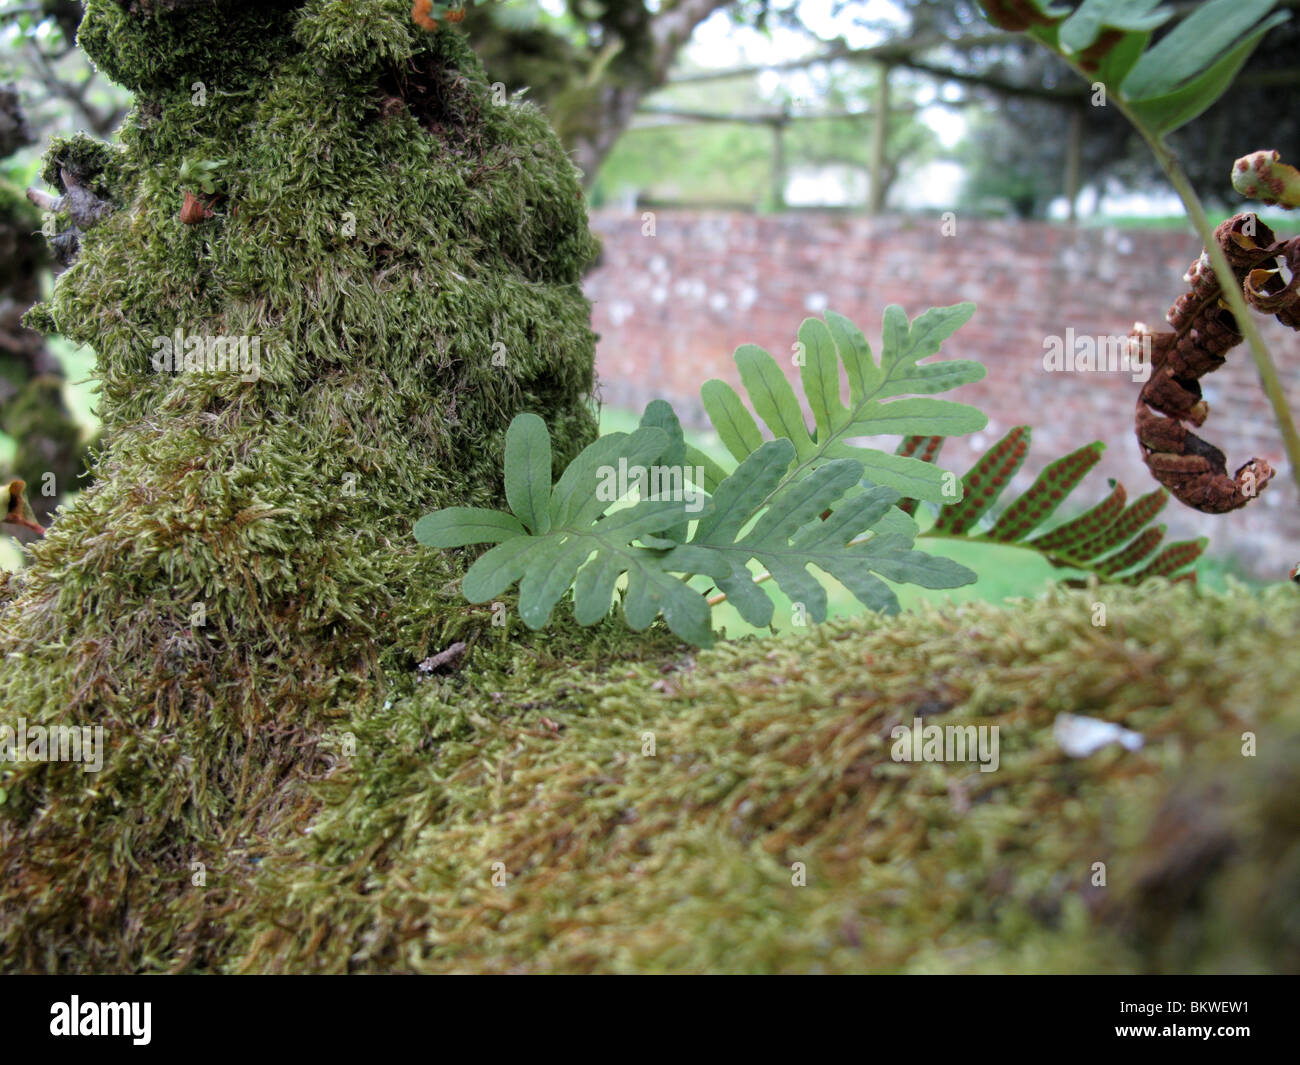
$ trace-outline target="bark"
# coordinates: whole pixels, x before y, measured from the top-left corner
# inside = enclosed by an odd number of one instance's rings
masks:
[[[649,11],[642,0],[628,0],[620,4],[610,3],[599,20],[605,43],[599,51],[582,52],[554,35],[530,29],[519,31],[501,27],[482,7],[471,8],[463,25],[470,41],[482,57],[489,76],[513,90],[528,88],[527,98],[541,104],[590,187],[603,161],[630,123],[645,97],[666,83],[671,65],[698,25],[716,11],[728,6],[732,0],[679,0],[665,4],[657,14]]]

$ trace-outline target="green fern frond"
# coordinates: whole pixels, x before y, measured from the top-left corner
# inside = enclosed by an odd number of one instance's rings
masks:
[[[637,545],[638,540],[665,533],[691,520],[687,500],[643,499],[626,508],[607,513],[623,496],[609,486],[610,471],[642,467],[655,461],[670,445],[669,434],[653,426],[602,437],[579,454],[552,488],[550,438],[544,422],[534,414],[520,414],[507,431],[504,485],[513,516],[480,508],[448,508],[422,517],[415,525],[415,538],[425,545],[445,549],[481,542],[496,543],[470,567],[461,585],[468,602],[487,602],[519,582],[519,615],[530,628],[543,628],[560,598],[573,589],[576,618],[590,625],[608,613],[617,583],[626,577],[625,616],[632,629],[645,629],[661,611],[670,628],[683,639],[702,644],[712,642],[708,602],[660,564],[667,551]],[[701,557],[695,570],[718,578],[729,572],[723,561]]]
[[[936,527],[939,531],[959,534],[967,532],[993,504],[1018,471],[1027,454],[1030,437],[1029,426],[1014,427],[1001,441],[988,450],[962,479],[963,494],[960,501],[943,508],[936,522]]]
[[[1126,489],[1112,478],[1110,495],[1079,517],[1029,541],[1035,548],[1046,553],[1052,551],[1071,553],[1084,543],[1090,543],[1101,535],[1114,524],[1124,509],[1127,498]]]
[[[894,454],[906,457],[915,457],[923,461],[933,463],[937,461],[937,457],[945,438],[941,436],[909,436],[903,438]],[[918,501],[914,499],[902,499],[898,504],[898,508],[908,515],[914,514]]]
[[[1080,484],[1088,471],[1099,461],[1104,445],[1098,442],[1076,450],[1046,467],[1028,490],[1010,503],[984,533],[972,532],[1023,464],[1031,440],[1028,426],[1016,426],[982,455],[963,478],[963,500],[940,509],[934,524],[921,538],[955,539],[1010,545],[1036,551],[1055,566],[1091,572],[1103,580],[1135,584],[1150,576],[1172,576],[1192,565],[1207,545],[1204,540],[1173,544],[1152,557],[1164,538],[1165,527],[1148,525],[1168,501],[1168,493],[1160,488],[1128,504],[1124,486],[1112,480],[1110,495],[1080,515],[1037,535],[1032,535]],[[1194,572],[1180,575],[1194,580]]]
[[[687,443],[672,406],[659,400],[649,404],[637,431],[603,436],[578,455],[553,485],[551,441],[544,422],[533,414],[519,414],[506,432],[504,483],[509,513],[457,506],[423,516],[415,525],[416,540],[432,548],[451,549],[478,543],[495,544],[470,566],[461,584],[469,602],[487,602],[518,583],[520,617],[533,629],[544,627],[560,599],[571,592],[577,622],[591,625],[609,612],[621,588],[624,617],[632,629],[643,630],[661,613],[674,634],[699,646],[712,644],[711,607],[727,596],[751,625],[770,625],[774,606],[761,586],[769,578],[816,622],[826,619],[828,597],[810,565],[838,580],[870,609],[896,613],[900,606],[886,580],[942,589],[972,583],[977,576],[963,565],[913,549],[917,525],[895,507],[900,493],[886,485],[864,483],[868,470],[855,455],[881,453],[844,444],[842,437],[888,424],[920,429],[982,427],[984,415],[958,404],[919,399],[880,403],[903,387],[935,390],[983,368],[918,365],[970,311],[908,323],[900,310],[890,309],[883,365],[876,368],[860,335],[845,319],[833,322],[840,343],[859,348],[846,356],[854,405],[845,408],[839,401],[835,344],[826,326],[806,330],[821,369],[804,380],[822,386],[814,407],[820,445],[806,431],[795,395],[774,360],[760,352],[743,357],[742,374],[766,424],[779,424],[789,433],[767,442],[734,391],[714,390],[716,422],[741,464],[730,474]],[[686,582],[697,573],[711,578],[723,594],[712,600]],[[754,577],[749,564],[765,566],[767,572]]]
[[[1127,542],[1140,530],[1148,525],[1163,509],[1169,498],[1168,492],[1161,487],[1146,494],[1128,506],[1111,525],[1092,539],[1080,545],[1071,552],[1073,558],[1085,561],[1093,559]]]
[[[1098,575],[1109,578],[1135,566],[1152,554],[1162,541],[1167,528],[1161,525],[1146,528],[1123,549],[1093,563],[1092,568]]]
[[[1092,82],[1099,82],[1153,138],[1161,138],[1196,118],[1222,96],[1265,34],[1290,16],[1284,12],[1270,14],[1277,0],[1210,0],[1191,11],[1153,46],[1149,46],[1153,32],[1177,14],[1172,7],[1157,7],[1159,0],[1086,0],[1076,8],[1056,7],[1043,0],[981,0],[989,20],[1004,29],[1025,32],[1062,57]]]
[[[743,345],[734,354],[740,377],[755,413],[772,436],[793,443],[796,460],[787,479],[798,479],[825,462],[848,458],[862,463],[866,482],[895,489],[902,497],[939,502],[953,502],[955,478],[923,459],[849,443],[854,438],[879,435],[922,436],[959,436],[984,428],[988,419],[973,407],[947,400],[920,398],[981,379],[986,371],[979,363],[957,360],[923,364],[975,311],[972,303],[928,310],[910,323],[901,307],[889,306],[884,315],[881,357],[878,364],[864,335],[846,318],[828,310],[824,321],[808,318],[799,329],[798,357],[801,383],[816,429],[809,431],[797,396],[781,365],[756,345]],[[728,451],[740,463],[764,444],[764,433],[735,389],[719,380],[710,380],[701,390],[705,410]],[[849,404],[841,400],[841,363],[849,386]]]
[[[1139,584],[1150,577],[1160,576],[1171,577],[1193,564],[1204,551],[1208,541],[1205,537],[1196,540],[1178,542],[1169,545],[1143,570],[1124,578],[1124,583]],[[1194,579],[1194,574],[1180,574],[1181,578]]]
[[[1102,442],[1094,442],[1052,463],[1041,472],[1031,488],[1005,510],[988,533],[990,539],[1001,542],[1021,541],[1052,514],[1098,461],[1105,446]]]

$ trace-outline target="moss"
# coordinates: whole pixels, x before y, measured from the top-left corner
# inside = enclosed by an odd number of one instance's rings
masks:
[[[577,279],[594,252],[574,171],[540,115],[527,106],[495,106],[478,64],[461,36],[420,32],[399,3],[168,5],[89,0],[79,40],[99,67],[140,94],[115,152],[78,142],[53,148],[84,163],[83,185],[117,205],[81,237],[80,255],[33,318],[96,350],[103,434],[92,485],[31,552],[32,566],[8,588],[0,620],[0,723],[103,725],[109,757],[92,784],[76,764],[4,765],[0,834],[0,909],[24,918],[0,926],[0,950],[13,966],[62,970],[165,965],[201,942],[206,910],[186,908],[193,861],[219,870],[244,840],[300,824],[316,802],[301,786],[326,763],[316,739],[355,700],[379,699],[422,657],[486,625],[453,594],[458,559],[416,548],[410,523],[435,506],[498,503],[503,433],[514,413],[532,409],[549,421],[564,462],[593,437],[593,335]],[[258,339],[261,373],[155,371],[156,341],[182,334]],[[189,158],[223,159],[215,217],[196,225],[181,224],[180,166]]]
[[[207,3],[180,6],[133,4],[134,11],[116,2],[90,5],[79,27],[77,42],[106,76],[136,93],[183,88],[188,95],[191,82],[251,84],[273,76],[277,61],[292,52],[289,34],[284,32],[301,0],[259,0],[255,5],[243,0],[213,0]]]
[[[96,348],[104,430],[91,488],[63,513],[22,575],[0,577],[0,723],[103,725],[107,762],[93,778],[71,763],[8,764],[0,770],[0,952],[6,968],[73,971],[528,970],[560,971],[1294,968],[1297,825],[1292,807],[1300,603],[1291,589],[1212,596],[1163,584],[1069,593],[1007,609],[972,605],[904,617],[832,623],[793,640],[739,642],[695,657],[658,631],[631,641],[615,619],[591,632],[562,619],[541,638],[459,601],[460,558],[417,549],[410,521],[436,506],[498,503],[504,427],[524,408],[546,417],[563,463],[591,437],[592,334],[577,281],[593,250],[572,168],[535,110],[494,104],[479,66],[455,32],[420,33],[401,4],[372,0],[195,6],[89,0],[81,39],[98,64],[140,91],[119,153],[79,155],[116,208],[85,232],[78,258],[35,317]],[[890,760],[890,729],[915,717],[1000,727],[1000,770]],[[154,372],[154,340],[184,334],[258,337],[261,374]],[[1059,711],[1104,716],[1147,734],[1146,748],[1066,760],[1050,738]],[[183,226],[179,174],[185,159],[223,159],[214,218]],[[422,676],[415,663],[461,639],[469,646],[458,673]],[[1240,756],[1241,732],[1257,733],[1260,758]],[[1094,628],[1093,600],[1104,594],[1109,624]],[[1092,886],[1095,862],[1106,862],[1109,887]],[[206,104],[192,103],[193,81],[207,80]]]
[[[41,172],[42,180],[62,192],[67,192],[67,184],[64,179],[64,170],[83,179],[82,183],[101,197],[108,197],[114,188],[121,183],[121,153],[113,147],[83,134],[77,134],[70,137],[57,137],[52,139],[46,151]]]
[[[975,604],[887,620],[863,618],[826,625],[794,640],[747,641],[690,657],[680,651],[596,675],[584,662],[560,671],[514,663],[514,673],[471,671],[353,720],[357,754],[321,783],[322,808],[306,834],[263,861],[238,914],[226,968],[239,971],[1185,971],[1295,970],[1300,940],[1293,912],[1300,830],[1294,811],[1294,744],[1300,740],[1299,663],[1284,651],[1300,634],[1300,599],[1287,587],[1261,598],[1239,589],[1218,597],[1156,582],[1142,589],[1085,590],[1006,608]],[[1000,767],[891,761],[890,729],[920,713],[926,722],[999,726]],[[1064,710],[1121,722],[1148,737],[1142,752],[1110,748],[1081,761],[1065,757],[1052,738],[1054,717]],[[1190,788],[1204,813],[1210,780],[1223,785],[1214,818],[1172,818]],[[1242,757],[1242,732],[1257,733],[1259,757]],[[1104,595],[1109,624],[1093,628],[1093,603]],[[806,864],[807,886],[792,885],[794,862]],[[1107,887],[1094,885],[1095,862],[1106,863]]]

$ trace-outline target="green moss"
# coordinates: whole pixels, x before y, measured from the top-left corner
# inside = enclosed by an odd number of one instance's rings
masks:
[[[77,42],[107,77],[137,93],[183,88],[188,96],[192,82],[251,84],[273,76],[277,62],[292,51],[287,29],[301,0],[259,0],[253,5],[244,0],[213,0],[170,9],[170,5],[133,4],[137,10],[130,13],[117,3],[89,3],[78,32]]]
[[[41,173],[42,180],[62,192],[67,191],[62,172],[66,168],[74,175],[85,176],[83,184],[101,197],[109,197],[122,180],[121,169],[122,153],[110,145],[95,140],[85,134],[77,134],[70,137],[57,137],[51,140],[46,152]]]
[[[1293,970],[1300,962],[1300,930],[1294,922],[1300,831],[1294,812],[1300,664],[1284,650],[1300,635],[1300,600],[1289,587],[1260,598],[1239,589],[1218,597],[1156,582],[1142,589],[1085,590],[1003,608],[978,603],[886,620],[863,618],[824,626],[794,640],[750,640],[688,658],[683,651],[597,673],[589,664],[473,669],[350,722],[357,750],[320,785],[323,806],[308,834],[263,861],[233,922],[238,934],[224,965],[238,971],[1074,971]],[[894,763],[889,731],[920,713],[927,723],[998,725],[1001,765],[989,774],[968,763]],[[1148,737],[1140,753],[1111,747],[1082,761],[1066,757],[1053,741],[1053,721],[1062,710],[1118,721]],[[1242,732],[1257,734],[1258,757],[1242,757]],[[792,885],[794,863],[806,864],[807,886]],[[1107,605],[1106,627],[1092,625],[1097,600]],[[1094,885],[1095,862],[1105,862],[1107,887]]]
[[[0,575],[0,723],[102,725],[107,761],[94,777],[68,762],[0,766],[0,953],[8,970],[818,970],[1291,968],[1296,965],[1297,824],[1293,814],[1300,604],[1291,588],[1210,596],[1162,584],[823,626],[793,640],[739,642],[695,657],[658,631],[631,640],[616,619],[587,631],[562,618],[541,637],[459,600],[460,558],[417,548],[410,522],[438,506],[499,503],[501,438],[516,411],[541,413],[564,464],[591,436],[592,337],[578,279],[593,250],[572,168],[535,110],[494,104],[480,68],[457,33],[416,30],[402,2],[225,3],[128,17],[114,0],[89,0],[82,40],[98,64],[140,91],[119,153],[78,155],[118,209],[85,235],[79,257],[36,318],[97,350],[104,429],[91,488],[63,513],[22,575]],[[915,716],[1000,727],[1000,769],[890,760],[889,730]],[[184,334],[258,337],[261,374],[154,372],[154,340]],[[1051,740],[1059,711],[1106,717],[1146,733],[1147,747],[1067,760]],[[185,159],[225,159],[212,219],[183,226],[179,171]],[[422,677],[415,663],[460,639],[470,645],[459,673]],[[1259,758],[1241,757],[1242,732],[1258,735]],[[1106,862],[1109,887],[1091,885],[1095,862]],[[1096,598],[1108,604],[1108,625],[1092,626]],[[805,863],[808,886],[791,884],[793,863]]]
[[[409,60],[419,51],[423,36],[411,32],[411,5],[404,0],[308,0],[301,16],[295,21],[295,37],[306,51],[333,62],[354,62],[361,57],[375,57],[395,65]]]
[[[530,107],[495,105],[473,53],[455,32],[422,33],[399,4],[216,3],[130,16],[113,0],[89,0],[80,42],[100,68],[139,93],[118,152],[63,143],[118,208],[85,235],[78,258],[33,318],[96,350],[103,432],[92,485],[33,550],[30,570],[10,584],[0,620],[0,723],[103,725],[109,759],[93,779],[68,763],[3,766],[0,907],[24,917],[0,926],[0,949],[11,966],[62,969],[171,964],[179,955],[202,957],[203,904],[187,910],[192,861],[220,870],[244,840],[301,822],[314,803],[301,784],[325,764],[316,738],[353,700],[378,699],[419,659],[486,624],[453,593],[459,561],[415,546],[412,519],[442,505],[499,503],[503,432],[516,412],[531,409],[547,419],[565,462],[593,437],[593,335],[577,279],[594,252],[574,171],[542,118]],[[156,340],[182,334],[258,339],[261,374],[155,371]],[[225,159],[214,218],[182,225],[179,171],[186,158]]]

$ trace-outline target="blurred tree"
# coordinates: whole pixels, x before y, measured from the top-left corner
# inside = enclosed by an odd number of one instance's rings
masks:
[[[567,15],[559,20],[538,11],[483,3],[470,8],[462,24],[490,75],[512,91],[525,89],[544,109],[590,185],[606,155],[626,128],[647,94],[665,83],[672,64],[698,24],[732,0],[567,0]]]
[[[27,201],[21,188],[0,177],[0,430],[13,439],[16,450],[10,467],[2,473],[5,484],[14,476],[29,484],[29,498],[37,520],[47,523],[61,495],[78,487],[77,479],[85,470],[86,449],[78,426],[63,400],[63,367],[50,350],[43,336],[21,324],[22,315],[40,298],[40,281],[50,264],[39,212]],[[17,91],[11,86],[0,86],[0,162],[32,143],[33,135],[20,105]],[[33,532],[6,529],[21,540],[31,540]]]
[[[85,129],[100,137],[109,137],[124,119],[131,95],[106,83],[75,45],[76,33],[82,14],[81,0],[38,0],[34,2],[10,3],[0,7],[0,30],[7,30],[14,48],[9,73],[29,102],[29,119],[37,132],[37,142],[43,145],[52,133]]]

